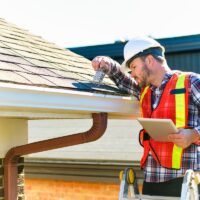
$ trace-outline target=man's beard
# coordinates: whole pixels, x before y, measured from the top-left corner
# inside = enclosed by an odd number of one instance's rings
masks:
[[[151,73],[146,64],[144,64],[142,72],[142,76],[140,80],[141,80],[139,84],[138,82],[139,87],[142,88],[146,88],[144,87],[149,86],[148,79]]]

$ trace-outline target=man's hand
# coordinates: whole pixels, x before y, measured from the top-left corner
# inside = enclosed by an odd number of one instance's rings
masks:
[[[111,70],[115,63],[114,64],[114,59],[113,61],[110,57],[102,56],[99,56],[95,57],[92,61],[92,66],[95,71],[96,71],[100,68],[102,69],[104,73],[108,74],[112,71]]]
[[[183,148],[187,148],[189,146],[193,143],[198,141],[199,140],[199,136],[198,132],[194,129],[184,129],[180,128],[178,131],[178,133],[173,133],[168,136],[168,139],[172,142],[178,146]]]

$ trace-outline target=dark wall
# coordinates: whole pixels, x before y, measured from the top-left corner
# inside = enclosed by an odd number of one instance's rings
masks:
[[[180,70],[186,71],[190,71],[198,73],[200,73],[200,51],[198,52],[184,52],[180,53],[166,54],[166,59],[167,57],[168,65],[171,67],[169,68]]]
[[[193,72],[200,73],[200,34],[196,35],[194,35],[178,37],[169,38],[157,39],[165,48],[166,49],[166,53],[165,53],[168,64],[172,69],[187,71],[191,71]],[[67,48],[91,60],[96,56],[99,55],[104,55],[109,56],[114,59],[118,61],[120,63],[122,63],[123,59],[123,49],[126,42],[117,42],[117,43],[101,45],[91,46],[81,47],[71,48]]]

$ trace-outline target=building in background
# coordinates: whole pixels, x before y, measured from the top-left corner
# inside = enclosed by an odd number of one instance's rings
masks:
[[[165,48],[166,50],[166,54],[165,54],[169,65],[172,69],[188,71],[192,71],[195,72],[200,73],[200,34],[196,35],[193,35],[178,37],[169,38],[157,39]],[[116,60],[120,63],[123,61],[123,48],[126,43],[127,42],[122,42],[118,41],[112,44],[108,44],[92,46],[69,48],[73,51],[91,60],[92,59],[96,56],[99,55],[104,55],[109,56]]]

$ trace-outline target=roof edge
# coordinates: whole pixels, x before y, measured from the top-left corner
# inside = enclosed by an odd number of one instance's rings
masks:
[[[136,99],[132,97],[122,96],[117,96],[101,94],[68,90],[60,89],[47,88],[31,86],[18,85],[14,84],[0,83],[0,116],[12,117],[43,118],[91,118],[91,113],[105,112],[109,114],[109,118],[117,118],[124,119],[129,118],[134,118],[139,115],[139,103]]]

